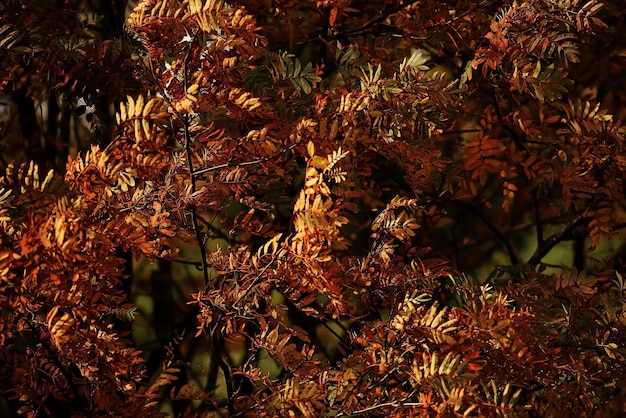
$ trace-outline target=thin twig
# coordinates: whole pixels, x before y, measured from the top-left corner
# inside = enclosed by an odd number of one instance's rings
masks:
[[[277,259],[277,258],[273,257],[271,261],[266,265],[262,268],[250,284],[243,292],[237,301],[233,305],[234,308],[238,308],[239,303],[242,302],[247,295],[256,285],[259,281],[263,280],[264,273],[268,270]]]
[[[381,408],[390,408],[388,407],[396,408],[401,406],[416,407],[423,407],[424,405],[423,403],[415,402],[403,402],[394,401],[375,405],[363,409],[350,412],[350,415],[356,415],[365,414]],[[341,413],[336,415],[338,417],[346,415],[345,413]]]
[[[224,168],[231,167],[241,167],[253,165],[263,163],[271,160],[280,156],[285,152],[293,149],[300,144],[300,141],[280,150],[276,155],[264,158],[249,161],[239,162],[229,162],[202,169],[197,170],[192,173],[194,177],[210,172],[219,170]]]
[[[205,287],[209,285],[209,270],[206,258],[206,254],[205,239],[202,234],[199,222],[196,205],[192,203],[190,206],[190,210],[192,217],[192,222],[195,235],[201,258],[203,275]],[[189,132],[189,122],[188,117],[184,116],[180,119],[183,123],[184,141],[185,152],[186,151],[187,164],[191,185],[192,194],[196,193],[197,189],[196,181],[194,175],[193,157],[191,147],[191,138]],[[186,67],[184,73],[184,87],[186,92],[187,86]],[[186,66],[186,59],[185,61],[185,68]]]

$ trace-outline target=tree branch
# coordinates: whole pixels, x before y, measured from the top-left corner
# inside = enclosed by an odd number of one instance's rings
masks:
[[[297,43],[302,44],[316,40],[323,40],[328,42],[363,33],[363,32],[386,19],[392,15],[416,3],[419,0],[410,0],[405,3],[398,5],[387,10],[381,11],[378,16],[356,28],[336,33],[329,37],[320,36],[319,38],[312,39]],[[423,28],[425,31],[439,27],[447,26],[455,21],[460,19],[483,5],[487,1],[483,0],[475,6],[468,9],[457,16],[443,23],[430,25]],[[438,32],[434,31],[428,36],[418,39],[426,41]]]
[[[507,251],[512,265],[518,265],[519,261],[511,243],[503,232],[498,229],[483,213],[471,204],[460,200],[453,199],[449,201],[445,201],[437,196],[427,195],[435,200],[445,203],[447,202],[466,208],[476,215],[495,236],[500,241]]]
[[[374,18],[362,25],[356,28],[349,30],[337,33],[326,39],[329,41],[340,39],[349,36],[360,33],[368,29],[376,24],[381,22],[390,16],[410,6],[419,0],[409,0],[408,2],[391,8],[385,11],[384,10],[380,12],[378,17]]]
[[[242,167],[259,164],[266,162],[278,157],[284,152],[289,151],[293,149],[300,144],[300,141],[280,150],[276,155],[269,157],[253,160],[241,162],[229,162],[197,170],[192,173],[194,177],[210,172],[219,170],[224,168],[231,167]]]
[[[204,282],[206,287],[209,283],[209,275],[206,257],[206,240],[201,231],[196,205],[192,203],[190,206],[190,210],[192,217],[192,223],[197,244],[200,252]],[[189,119],[186,114],[181,117],[179,117],[183,123],[184,141],[184,145],[186,154],[187,164],[191,186],[191,191],[193,195],[197,190],[197,186],[194,174],[193,157],[191,147],[191,137],[189,131]],[[185,57],[183,75],[184,73],[184,89],[187,90],[187,70],[186,66],[187,60]]]
[[[578,215],[564,230],[559,233],[553,235],[541,242],[537,249],[526,264],[535,267],[540,263],[542,258],[548,254],[556,245],[570,237],[574,229],[586,222],[586,219],[581,216],[583,215]]]
[[[201,231],[198,213],[195,204],[190,204],[190,210],[192,218],[192,222],[196,240],[200,253],[203,275],[205,286],[208,286],[209,282],[209,275],[206,257],[205,238]],[[184,123],[184,138],[187,162],[190,179],[193,193],[197,192],[197,187],[194,175],[192,158],[193,158],[191,150],[189,130],[187,118],[184,118],[183,125]]]

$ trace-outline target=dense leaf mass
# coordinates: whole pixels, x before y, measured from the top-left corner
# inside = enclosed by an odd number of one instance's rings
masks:
[[[87,1],[9,0],[0,5],[0,165],[0,415],[41,417],[242,416],[258,417],[429,416],[621,416],[626,413],[626,310],[625,193],[626,43],[622,35],[626,8],[623,3],[576,0],[501,1],[199,0]]]

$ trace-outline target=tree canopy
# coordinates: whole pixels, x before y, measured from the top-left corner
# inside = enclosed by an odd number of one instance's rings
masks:
[[[86,0],[8,0],[0,6],[0,157],[0,415],[37,417],[240,416],[260,417],[427,416],[620,416],[626,412],[626,305],[625,194],[626,40],[623,35],[626,5],[622,2],[547,0],[530,1],[170,0],[112,1]]]

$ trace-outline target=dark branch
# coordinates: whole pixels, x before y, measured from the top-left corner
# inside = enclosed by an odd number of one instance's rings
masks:
[[[391,8],[385,11],[381,11],[378,17],[372,19],[364,24],[356,28],[349,30],[337,33],[326,39],[328,41],[340,39],[357,34],[361,33],[373,26],[383,21],[392,15],[410,6],[419,0],[411,0],[406,3]]]
[[[585,223],[586,219],[579,215],[564,230],[557,234],[551,236],[541,243],[529,260],[527,264],[535,268],[541,261],[541,259],[549,253],[551,249],[561,242],[572,237],[572,234],[575,228]]]
[[[463,201],[454,199],[449,201],[445,201],[439,197],[430,195],[429,197],[433,198],[438,201],[445,203],[447,202],[467,209],[476,215],[503,245],[506,249],[510,259],[511,264],[515,265],[519,264],[519,261],[511,243],[503,232],[498,229],[489,219],[489,218],[477,208],[471,204]]]
[[[206,240],[201,231],[199,218],[195,204],[191,204],[190,209],[192,217],[192,222],[197,244],[200,252],[203,275],[205,286],[208,286],[210,278],[209,277],[209,271],[206,258],[206,251],[205,242]],[[191,138],[189,132],[189,123],[187,118],[183,118],[184,132],[184,143],[190,180],[192,188],[192,193],[196,193],[197,189],[196,181],[194,177],[193,157],[191,149]]]

